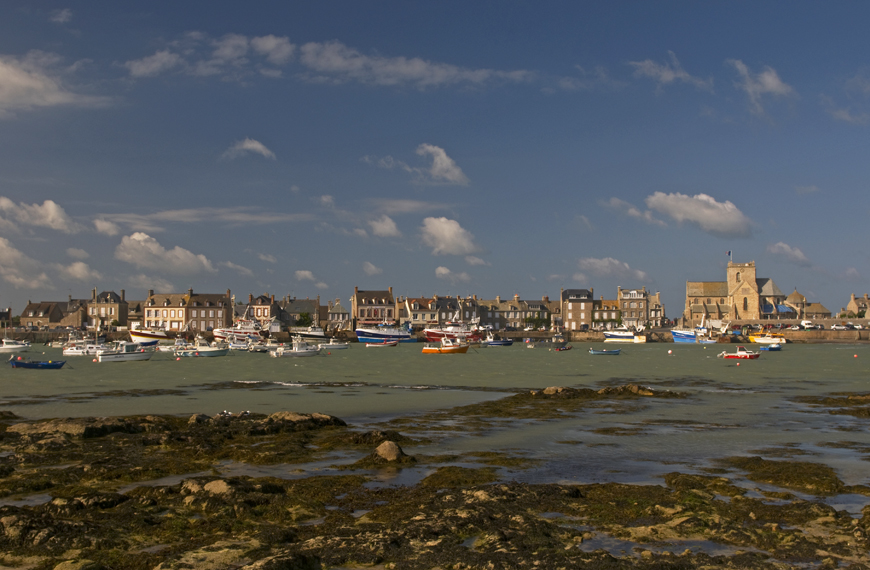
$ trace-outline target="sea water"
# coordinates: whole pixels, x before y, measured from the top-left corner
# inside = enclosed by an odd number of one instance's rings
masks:
[[[793,344],[749,362],[716,358],[721,350],[733,351],[734,345],[687,345],[658,343],[622,345],[620,356],[589,355],[588,347],[605,348],[602,344],[576,344],[572,350],[527,349],[525,345],[472,349],[465,355],[423,355],[419,344],[408,343],[392,348],[367,348],[362,344],[310,358],[271,358],[266,354],[239,352],[221,358],[179,358],[160,352],[149,362],[97,363],[90,357],[62,357],[60,350],[35,347],[27,355],[34,359],[67,360],[67,365],[58,371],[0,368],[0,410],[8,410],[25,419],[146,414],[215,414],[222,411],[268,413],[279,411],[319,412],[339,417],[360,430],[391,419],[506,397],[517,392],[556,386],[594,389],[632,383],[685,393],[685,399],[655,398],[598,402],[561,420],[498,422],[498,427],[473,436],[442,437],[416,453],[447,453],[503,450],[538,460],[538,468],[508,473],[511,478],[533,482],[618,482],[661,483],[661,474],[672,471],[692,472],[712,465],[719,458],[743,454],[824,463],[834,467],[845,484],[869,484],[870,436],[865,419],[829,414],[827,410],[797,401],[796,397],[870,392],[870,345]]]

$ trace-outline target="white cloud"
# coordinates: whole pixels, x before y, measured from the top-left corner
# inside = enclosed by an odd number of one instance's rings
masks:
[[[89,256],[88,252],[82,249],[76,248],[67,248],[66,252],[68,256],[78,259],[87,259]]]
[[[317,282],[316,284],[315,282],[315,287],[319,289],[324,290],[329,288],[329,286],[327,283],[323,282]]]
[[[51,283],[46,273],[41,270],[38,262],[28,257],[12,245],[7,239],[0,237],[0,278],[13,285],[16,289],[28,289],[51,288]]]
[[[38,51],[32,51],[23,58],[16,58],[8,56],[0,56],[0,119],[14,110],[30,110],[37,107],[50,107],[67,105],[96,107],[108,104],[110,98],[78,94],[66,88],[61,80],[61,73],[71,70],[55,70],[60,57]]]
[[[330,208],[335,208],[335,201],[332,195],[321,195],[318,200],[319,204],[323,207]]]
[[[14,222],[7,220],[13,227],[16,222],[22,224],[48,228],[67,233],[75,233],[81,230],[81,226],[75,223],[58,204],[51,200],[46,200],[41,204],[26,204],[22,203],[16,204],[11,200],[5,197],[0,197],[0,211],[5,212],[14,218]]]
[[[137,274],[126,280],[132,289],[133,287],[148,290],[153,290],[157,292],[170,292],[175,290],[173,283],[161,278],[157,278],[143,274]]]
[[[196,254],[178,246],[170,250],[166,249],[153,238],[144,232],[137,232],[123,237],[121,243],[116,247],[115,254],[116,259],[130,263],[138,267],[160,270],[178,274],[195,274],[204,271],[212,273],[216,271],[211,262],[203,254]]]
[[[219,223],[232,227],[237,227],[251,225],[259,226],[272,223],[301,222],[313,220],[313,216],[303,213],[287,214],[258,207],[241,206],[229,208],[213,208],[209,207],[159,211],[152,214],[104,214],[103,217],[111,217],[115,222],[128,225],[135,231],[156,232],[163,230],[162,223],[178,223],[182,224],[203,223]]]
[[[620,89],[626,85],[622,82],[611,78],[606,68],[602,66],[596,66],[590,72],[581,66],[577,65],[577,76],[567,76],[559,78],[556,83],[559,89],[567,91],[587,91],[595,89],[609,89],[607,90]],[[548,93],[552,93],[556,91],[552,88],[547,88],[543,90]]]
[[[574,226],[581,231],[590,232],[595,230],[595,226],[591,222],[587,216],[583,215],[578,215],[574,217]]]
[[[467,264],[474,266],[488,266],[492,264],[476,256],[469,255],[464,258]]]
[[[227,268],[237,272],[242,275],[250,277],[254,275],[252,271],[245,267],[244,267],[228,261],[224,262],[220,262],[219,265]]]
[[[383,273],[383,270],[370,262],[366,261],[363,265],[363,270],[366,274],[370,276],[377,275]]]
[[[95,219],[93,223],[97,232],[103,234],[110,236],[118,235],[120,233],[120,229],[118,225],[110,221],[102,219]]]
[[[243,35],[230,33],[217,40],[212,41],[214,49],[212,53],[213,61],[219,62],[223,64],[240,65],[247,63],[245,57],[248,51],[248,41],[247,37]]]
[[[436,268],[435,273],[437,278],[447,280],[453,282],[465,282],[470,281],[470,277],[466,272],[456,273],[452,272],[449,268],[441,266]]]
[[[308,270],[295,270],[295,276],[296,280],[301,281],[307,280],[310,281],[316,281],[312,271]]]
[[[229,159],[234,159],[249,153],[259,154],[266,158],[276,159],[275,154],[260,142],[246,137],[243,141],[238,141],[223,153],[222,158]]]
[[[845,274],[847,278],[852,279],[857,279],[861,278],[861,276],[859,272],[856,268],[852,267],[850,267],[846,269]]]
[[[352,232],[353,235],[356,235],[363,238],[367,238],[368,234],[365,229],[361,228],[355,228]]]
[[[428,217],[423,220],[422,233],[422,238],[425,245],[433,248],[432,255],[467,255],[478,252],[479,248],[474,243],[474,235],[462,228],[458,222],[442,217]]]
[[[613,196],[609,201],[599,203],[606,207],[623,213],[628,216],[636,218],[655,225],[666,226],[667,224],[655,217],[651,211],[642,211],[630,203]],[[583,217],[587,225],[591,226],[588,220]]]
[[[683,194],[677,193],[666,194],[661,192],[657,192],[645,199],[647,207],[670,217],[679,223],[688,222],[698,226],[702,230],[717,237],[748,237],[752,234],[751,220],[740,211],[734,204],[729,201],[721,203],[706,194],[699,194],[691,197]]]
[[[839,107],[832,98],[823,94],[820,99],[822,105],[825,109],[827,113],[836,119],[848,123],[858,125],[864,125],[870,122],[870,113],[858,111],[854,111],[851,107]]]
[[[95,281],[103,278],[102,274],[91,268],[85,263],[81,261],[77,261],[67,266],[64,266],[59,264],[56,266],[61,276],[66,279],[84,282]]]
[[[71,21],[73,14],[71,9],[68,8],[64,9],[60,9],[52,11],[49,18],[51,22],[56,23],[67,23]]]
[[[154,55],[135,60],[126,61],[123,65],[129,70],[131,77],[150,77],[158,75],[183,64],[183,60],[181,56],[168,50],[159,50]]]
[[[797,265],[807,267],[811,265],[810,261],[800,249],[792,247],[783,242],[777,242],[779,243],[767,245],[767,252],[780,256]]]
[[[368,222],[373,234],[380,237],[399,237],[402,235],[395,223],[391,218],[384,214],[380,219],[370,221]]]
[[[604,277],[644,282],[649,280],[647,273],[643,271],[630,268],[628,264],[609,257],[605,258],[590,258],[582,258],[578,260],[578,268],[582,271],[590,274],[596,277]],[[585,274],[575,274],[575,280],[582,281],[586,280]],[[578,275],[582,277],[578,280]]]
[[[251,47],[258,53],[266,56],[267,61],[276,65],[283,65],[290,61],[293,55],[295,49],[294,45],[290,43],[288,37],[279,37],[272,35],[256,37],[251,39]]]
[[[322,43],[311,42],[300,46],[300,62],[314,73],[308,79],[319,82],[340,82],[355,81],[363,83],[388,86],[398,86],[407,85],[422,89],[459,84],[466,84],[480,86],[495,80],[514,82],[528,81],[533,75],[526,71],[513,71],[505,72],[486,69],[467,69],[448,64],[427,61],[419,58],[368,56],[337,41]]]
[[[447,156],[445,150],[437,146],[424,143],[417,148],[416,153],[421,156],[431,156],[432,160],[431,168],[427,171],[432,181],[439,182],[444,182],[452,184],[464,185],[468,185],[468,179],[462,171],[456,164],[454,160]]]
[[[678,81],[692,85],[699,89],[708,90],[712,90],[713,78],[705,80],[691,75],[683,69],[674,52],[668,51],[670,62],[662,64],[649,59],[638,62],[629,62],[635,69],[634,75],[638,77],[648,77],[658,82],[659,87]]]
[[[377,210],[389,214],[421,213],[430,211],[447,209],[448,205],[444,203],[431,202],[406,199],[372,199],[369,200]]]
[[[273,256],[269,254],[260,253],[256,256],[261,260],[270,263],[276,263],[277,259]]]
[[[794,95],[794,89],[780,79],[776,71],[767,65],[760,73],[753,74],[741,60],[727,60],[727,63],[733,66],[741,77],[741,82],[735,83],[736,87],[744,91],[749,99],[751,112],[758,115],[764,115],[764,108],[762,104],[762,96],[771,95],[780,97]]]

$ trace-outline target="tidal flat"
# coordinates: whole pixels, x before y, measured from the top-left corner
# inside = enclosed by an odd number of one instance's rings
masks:
[[[0,415],[0,568],[60,569],[409,569],[608,568],[672,569],[717,568],[869,568],[870,489],[863,482],[843,482],[837,468],[801,453],[799,446],[784,445],[756,450],[760,455],[723,455],[700,465],[660,458],[656,483],[552,481],[546,470],[547,460],[524,447],[491,449],[487,438],[520,423],[529,429],[586,414],[635,414],[651,406],[686,404],[693,396],[670,388],[610,382],[598,389],[565,387],[526,390],[477,403],[387,419],[376,424],[354,425],[330,414],[292,412],[23,419],[8,411]],[[648,437],[648,430],[670,429],[692,434],[729,429],[724,425],[644,420],[632,425],[590,429],[584,438],[560,440],[554,444],[581,457],[604,436],[618,442]],[[849,415],[866,432],[866,393],[830,393],[799,402],[802,414]],[[866,444],[840,438],[826,443],[825,449],[846,453],[866,452]]]

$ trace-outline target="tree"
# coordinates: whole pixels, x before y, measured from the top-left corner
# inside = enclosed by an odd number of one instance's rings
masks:
[[[297,317],[295,324],[298,327],[310,327],[313,323],[310,313],[304,312]]]

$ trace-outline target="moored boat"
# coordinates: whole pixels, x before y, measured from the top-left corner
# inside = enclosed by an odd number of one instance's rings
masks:
[[[170,340],[165,330],[159,329],[134,329],[129,331],[131,341],[139,344],[143,346],[154,346],[161,342],[167,342]]]
[[[14,356],[8,361],[12,368],[39,369],[59,369],[63,367],[66,361],[33,361],[29,359],[24,359],[20,356],[16,358]]]
[[[460,339],[443,337],[437,342],[426,343],[422,349],[422,354],[463,354],[468,352],[469,344]]]
[[[760,347],[759,346],[759,350],[764,351],[781,351],[782,349],[782,345],[780,344],[767,344]]]
[[[366,342],[365,345],[367,348],[372,347],[394,347],[398,345],[399,341],[397,340],[392,340],[390,341],[383,341],[379,342],[375,341],[370,342]]]
[[[144,361],[150,360],[154,353],[153,347],[144,347],[137,343],[125,341],[117,341],[97,353],[97,362],[104,362]]]
[[[486,337],[482,344],[486,346],[512,346],[514,341],[511,339],[497,339],[490,331]]]
[[[325,350],[336,350],[349,349],[350,343],[341,341],[333,337],[329,342],[325,343],[319,343],[318,345],[320,349]]]
[[[760,344],[784,344],[788,341],[782,333],[764,332],[766,333],[754,334],[750,334],[749,337],[750,342]]]
[[[308,357],[315,356],[321,353],[321,348],[318,346],[312,346],[300,337],[295,336],[291,345],[283,345],[270,352],[270,357]]]
[[[203,337],[197,336],[192,346],[179,348],[174,351],[176,357],[218,357],[227,355],[230,349],[228,343],[216,341],[211,344]]]
[[[588,352],[592,355],[619,355],[621,350],[622,349],[594,349],[590,348]]]
[[[412,337],[411,333],[407,328],[394,326],[385,324],[381,324],[373,327],[369,326],[361,326],[355,329],[355,332],[359,341],[367,343],[382,343],[385,341],[408,342],[416,342],[416,338]]]
[[[216,341],[223,341],[227,340],[232,336],[233,338],[244,337],[248,338],[256,342],[265,337],[267,332],[256,319],[249,319],[243,318],[236,321],[232,327],[222,328],[214,328],[213,334]]]
[[[0,353],[8,353],[29,351],[28,350],[32,347],[30,342],[11,339],[7,338],[0,339]]]
[[[759,352],[754,352],[746,350],[744,346],[738,346],[734,353],[728,353],[724,351],[716,356],[727,359],[755,359],[759,358],[760,354]]]
[[[605,330],[604,333],[605,338],[604,342],[634,343],[645,343],[647,339],[646,335],[629,330],[626,327],[622,326],[611,330]]]

